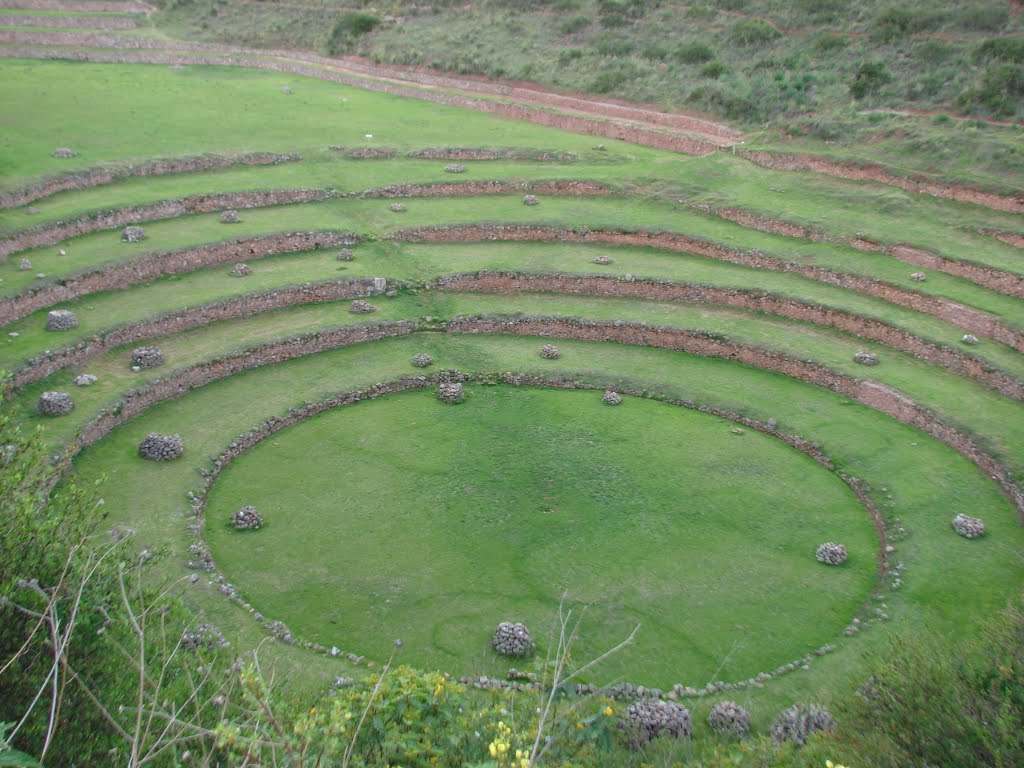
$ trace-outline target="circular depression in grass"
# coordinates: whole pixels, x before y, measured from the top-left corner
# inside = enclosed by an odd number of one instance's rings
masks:
[[[323,413],[271,436],[228,466],[210,492],[205,529],[219,568],[268,619],[282,620],[302,638],[382,660],[396,637],[405,640],[402,661],[459,674],[502,674],[510,664],[490,651],[490,634],[500,620],[524,621],[544,654],[563,592],[572,606],[585,605],[575,659],[591,658],[624,638],[640,623],[636,642],[601,666],[592,679],[603,682],[616,678],[653,686],[746,679],[835,640],[874,585],[877,539],[867,512],[839,478],[781,442],[714,416],[649,400],[628,398],[618,408],[601,404],[601,392],[474,386],[459,407],[441,404],[431,388],[367,401]],[[814,549],[826,539],[846,543],[851,558],[838,569],[815,562]],[[234,511],[254,505],[267,522],[260,531],[233,531],[228,523]]]

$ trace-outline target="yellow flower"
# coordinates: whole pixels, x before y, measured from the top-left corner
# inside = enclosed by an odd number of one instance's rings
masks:
[[[603,710],[603,714],[608,717],[612,716],[613,714],[613,709],[610,707],[612,706],[608,706]]]
[[[576,728],[580,730],[584,729],[584,724],[581,722],[577,722],[576,727]]]
[[[315,708],[311,708],[310,713],[311,716],[315,716],[316,714],[316,710]]]
[[[493,757],[497,757],[497,751],[495,743],[491,742],[489,746],[489,754]]]

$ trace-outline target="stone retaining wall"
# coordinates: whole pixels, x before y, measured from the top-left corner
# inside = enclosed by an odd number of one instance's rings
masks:
[[[60,282],[47,283],[7,299],[0,300],[0,326],[10,323],[36,311],[57,303],[93,293],[118,289],[167,275],[184,273],[220,264],[261,259],[270,256],[323,248],[330,248],[353,244],[359,239],[353,233],[333,231],[274,234],[213,244],[177,251],[157,253],[72,276],[61,278]]]
[[[388,235],[390,239],[411,242],[473,242],[506,241],[571,242],[648,247],[703,256],[752,268],[794,273],[809,279],[880,298],[895,304],[931,315],[975,335],[985,336],[1024,352],[1024,333],[1004,324],[994,315],[939,297],[932,296],[874,279],[788,261],[756,251],[740,251],[697,238],[675,233],[651,231],[570,230],[538,225],[475,225],[429,227],[398,231]]]
[[[148,161],[137,165],[114,165],[77,171],[43,179],[24,188],[0,193],[0,208],[18,207],[59,192],[84,189],[111,183],[120,179],[195,172],[225,168],[235,165],[267,165],[301,161],[298,154],[248,153],[236,156],[222,156],[214,155],[160,159]]]
[[[5,14],[0,11],[0,25],[7,26],[27,26],[61,28],[119,30],[134,29],[138,27],[138,19],[128,16],[52,16],[21,14]]]

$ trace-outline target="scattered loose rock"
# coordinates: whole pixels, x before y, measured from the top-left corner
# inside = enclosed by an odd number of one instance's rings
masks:
[[[26,258],[20,260],[19,267],[20,270],[25,271],[31,270],[33,268],[30,260]]]
[[[714,706],[708,716],[708,722],[711,728],[719,732],[741,737],[748,735],[750,728],[750,714],[735,702],[731,701],[723,701]]]
[[[58,147],[52,151],[52,157],[64,159],[68,159],[76,157],[78,154],[75,150],[65,147]]]
[[[234,513],[232,523],[234,528],[238,530],[260,529],[264,523],[262,516],[253,506],[245,506]]]
[[[465,396],[462,384],[458,382],[440,382],[437,395],[438,399],[447,404],[454,404],[463,403]]]
[[[236,277],[243,277],[251,274],[251,269],[246,263],[239,263],[234,265],[229,274]]]
[[[432,357],[430,355],[423,353],[417,353],[412,359],[412,364],[416,367],[426,367],[431,365],[433,361]]]
[[[92,386],[97,380],[97,376],[90,374],[80,374],[74,378],[74,384],[79,387]]]
[[[524,205],[530,206],[534,206],[538,204],[538,200],[536,195],[529,194],[524,196],[522,201]]]
[[[376,312],[378,308],[374,305],[364,300],[357,299],[352,302],[349,309],[349,313],[358,314],[371,313]]]
[[[233,209],[229,209],[222,212],[219,217],[220,223],[231,224],[241,223],[241,220],[238,211]]]
[[[211,649],[215,647],[227,647],[229,644],[224,637],[222,631],[214,625],[203,623],[198,625],[193,629],[188,629],[182,634],[181,647],[188,650]]]
[[[393,203],[389,205],[389,210],[393,212],[405,212],[407,209],[405,205],[400,203]]]
[[[153,347],[140,347],[133,350],[131,354],[131,364],[133,368],[137,366],[140,369],[147,369],[156,367],[162,365],[165,361],[163,353],[159,348]]]
[[[46,330],[51,331],[64,331],[73,329],[78,327],[79,323],[76,314],[69,310],[53,310],[48,313],[46,326]]]
[[[813,704],[806,707],[795,705],[782,711],[772,728],[773,739],[778,743],[792,741],[803,745],[811,733],[818,731],[831,732],[835,727],[835,722],[827,709]]]
[[[351,249],[343,248],[338,252],[337,256],[337,260],[347,262],[354,260],[354,253]]]
[[[541,346],[540,356],[545,359],[558,359],[560,356],[560,352],[557,346],[549,344]]]
[[[599,255],[593,259],[593,263],[601,265],[608,265],[613,263],[613,259],[609,256],[605,255]]]
[[[910,274],[910,279],[916,282],[923,282],[927,279],[927,275],[922,272],[915,272]]]
[[[878,365],[879,360],[876,353],[861,350],[861,351],[856,352],[853,358],[856,363],[867,366],[874,366]]]
[[[284,86],[282,89],[282,93],[286,95],[290,95],[294,92],[290,86]]]
[[[180,435],[162,435],[150,432],[141,442],[138,449],[139,455],[143,458],[156,461],[166,461],[178,458],[183,454],[183,441]]]
[[[848,556],[847,550],[845,546],[831,542],[825,542],[818,547],[816,551],[816,558],[818,562],[824,563],[830,565],[839,565],[845,562]]]
[[[602,403],[608,405],[619,405],[622,401],[622,397],[617,392],[611,391],[605,391],[602,399]]]
[[[952,525],[956,533],[966,538],[971,539],[979,537],[985,533],[985,525],[982,519],[969,516],[963,514],[959,514],[952,520]]]
[[[975,345],[979,344],[979,340],[977,336],[970,334],[965,334],[962,338],[962,343],[969,345]]]
[[[628,743],[637,750],[656,738],[664,734],[677,738],[689,739],[691,735],[691,723],[689,710],[675,702],[658,699],[641,699],[626,707],[621,725],[626,732]]]
[[[49,416],[59,416],[69,413],[74,407],[74,402],[72,398],[68,393],[53,391],[45,391],[40,396],[38,403],[38,409],[41,414]]]
[[[143,227],[135,225],[124,227],[121,237],[122,241],[130,243],[138,242],[144,240],[146,236]]]
[[[450,164],[444,167],[445,172],[457,174],[462,173],[466,171],[465,165],[459,164]]]
[[[492,642],[495,649],[498,653],[509,656],[525,656],[533,651],[534,645],[532,638],[527,628],[522,623],[514,623],[505,621],[500,623],[495,630]]]

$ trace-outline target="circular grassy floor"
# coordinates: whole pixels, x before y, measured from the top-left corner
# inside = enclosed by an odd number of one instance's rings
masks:
[[[394,638],[404,639],[403,661],[456,673],[499,673],[509,666],[489,648],[490,633],[501,619],[525,621],[544,653],[563,590],[572,605],[587,604],[576,658],[589,658],[622,639],[639,623],[637,642],[601,667],[598,682],[618,678],[654,686],[741,679],[776,667],[837,638],[874,585],[877,539],[867,513],[842,481],[784,443],[749,430],[737,436],[730,421],[652,401],[627,398],[619,408],[602,405],[600,392],[563,391],[471,386],[463,406],[444,406],[429,389],[364,402],[317,416],[272,436],[231,464],[210,492],[206,533],[220,569],[267,618],[283,620],[302,638],[383,660]],[[817,564],[813,550],[825,539],[846,543],[851,559],[840,569]],[[255,504],[267,522],[260,532],[235,532],[227,525],[234,510]]]

